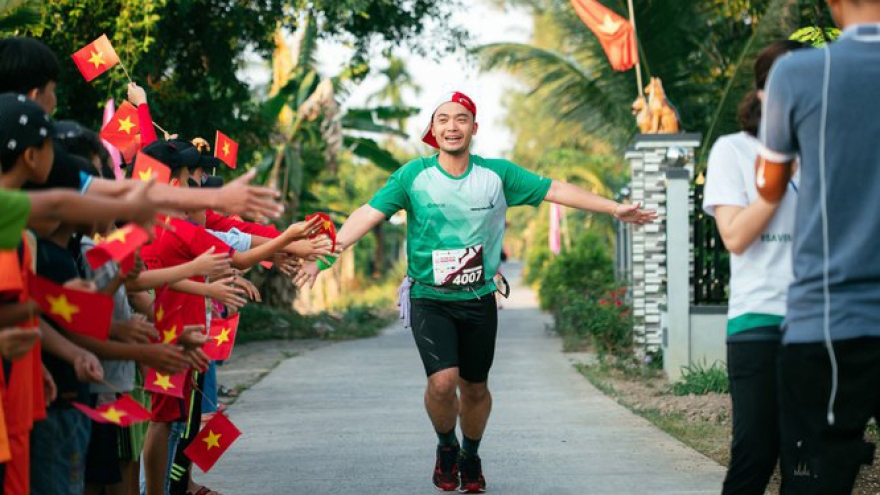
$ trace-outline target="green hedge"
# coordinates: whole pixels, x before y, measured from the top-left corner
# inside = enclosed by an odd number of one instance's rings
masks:
[[[632,350],[632,332],[633,322],[630,308],[625,301],[625,288],[618,287],[615,282],[610,246],[603,236],[588,230],[576,239],[571,249],[556,256],[537,255],[528,259],[530,276],[538,285],[539,300],[542,308],[551,312],[555,319],[555,330],[564,338],[566,350],[575,350],[588,346],[600,355],[629,356]]]

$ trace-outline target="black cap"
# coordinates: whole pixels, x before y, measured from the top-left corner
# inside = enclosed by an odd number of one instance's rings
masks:
[[[206,171],[214,170],[222,164],[220,160],[212,155],[206,155],[202,154],[199,158],[198,165],[194,168],[201,168]]]
[[[157,141],[143,148],[142,152],[166,165],[173,171],[183,168],[195,168],[199,159],[199,155],[196,149],[189,143],[185,141],[175,140],[170,141]]]
[[[179,153],[179,159],[181,163],[181,167],[185,167],[191,170],[191,171],[199,168],[199,160],[200,156],[198,150],[191,142],[179,139],[174,139],[169,141],[172,145],[176,147]]]
[[[204,176],[202,187],[209,188],[222,188],[224,185],[224,181],[222,177],[218,176],[209,176]]]
[[[42,145],[46,139],[55,135],[55,129],[44,110],[37,103],[23,95],[14,93],[2,93],[0,97],[0,154],[11,154],[16,155],[21,153],[28,148]]]

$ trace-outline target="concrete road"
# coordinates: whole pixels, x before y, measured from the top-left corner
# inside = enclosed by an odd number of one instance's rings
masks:
[[[431,483],[436,438],[421,404],[425,377],[410,334],[397,325],[378,338],[335,344],[285,361],[231,406],[230,417],[244,433],[207,476],[195,468],[197,480],[227,495],[252,494],[436,494]],[[549,318],[537,309],[534,294],[514,281],[513,294],[501,312],[497,353],[490,381],[495,406],[480,451],[490,492],[501,494],[614,494],[719,494],[724,468],[663,433],[602,394],[577,373],[561,351],[561,341],[548,333]]]

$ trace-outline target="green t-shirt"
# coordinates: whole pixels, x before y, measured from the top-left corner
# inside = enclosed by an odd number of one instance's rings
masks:
[[[417,282],[412,287],[411,297],[445,300],[465,300],[483,296],[496,290],[492,281],[500,263],[507,207],[525,205],[538,206],[544,199],[552,182],[503,159],[487,159],[472,154],[468,170],[460,177],[450,176],[438,163],[437,155],[414,159],[394,173],[383,188],[370,200],[369,205],[390,217],[402,208],[407,212],[407,235],[408,275]],[[488,283],[480,287],[472,286],[482,280]]]
[[[21,241],[22,237],[22,233],[27,223],[31,208],[30,200],[26,193],[16,190],[0,189],[0,250],[8,250],[17,248]]]

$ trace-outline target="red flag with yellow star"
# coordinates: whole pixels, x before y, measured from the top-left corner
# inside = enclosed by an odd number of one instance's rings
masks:
[[[316,217],[322,218],[321,227],[317,234],[313,237],[320,235],[327,235],[332,242],[332,250],[335,251],[336,247],[336,230],[335,225],[328,215],[325,213],[321,212],[306,216],[306,222]]]
[[[157,183],[168,184],[171,177],[171,169],[157,160],[139,151],[135,160],[135,166],[132,172],[132,180],[148,181],[155,177]]]
[[[203,345],[202,349],[209,358],[216,361],[221,361],[229,359],[234,346],[240,315],[236,314],[229,318],[214,318],[211,322],[211,328],[208,337],[208,341]]]
[[[111,260],[121,263],[131,255],[149,239],[149,234],[143,229],[134,223],[130,223],[116,230],[100,240],[97,244],[86,252],[86,257],[92,269],[96,269]]]
[[[65,329],[78,334],[95,338],[104,341],[108,340],[113,308],[113,299],[108,295],[65,288],[33,273],[28,273],[28,284],[31,298],[36,301],[43,314]]]
[[[150,368],[144,380],[144,389],[153,393],[163,394],[179,398],[183,398],[185,381],[188,374],[187,370],[176,375],[170,375],[159,373]]]
[[[227,164],[230,168],[235,169],[237,160],[238,144],[227,136],[218,130],[216,133],[215,145],[214,149],[215,157]]]
[[[638,63],[638,54],[635,31],[632,24],[616,13],[595,0],[569,0],[580,18],[595,35],[600,42],[612,67],[616,71],[625,71],[630,69]]]
[[[184,454],[196,464],[203,472],[207,473],[238,437],[242,434],[229,419],[223,413],[217,412],[202,428],[188,447],[184,450]]]
[[[110,143],[122,153],[126,162],[130,162],[140,148],[140,134],[139,119],[137,110],[129,101],[124,101],[119,107],[110,120],[105,124],[100,133],[101,138]]]
[[[123,427],[126,427],[149,420],[151,416],[149,411],[136,401],[128,394],[123,394],[120,398],[113,402],[94,408],[89,407],[83,404],[77,402],[73,402],[73,406],[82,412],[94,422],[112,424]]]
[[[102,34],[99,38],[73,54],[72,57],[79,70],[87,81],[91,81],[99,76],[111,68],[119,62],[119,58],[106,35]]]
[[[177,307],[168,314],[164,314],[164,309],[161,305],[155,312],[156,321],[155,325],[159,335],[159,342],[167,344],[176,344],[183,331],[184,326],[180,306]]]

